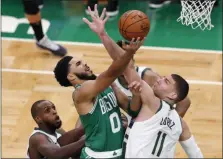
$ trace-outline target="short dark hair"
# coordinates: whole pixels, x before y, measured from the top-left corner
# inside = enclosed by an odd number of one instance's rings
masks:
[[[54,74],[56,79],[59,83],[60,85],[65,87],[72,86],[72,85],[67,78],[67,76],[69,72],[69,63],[73,57],[71,56],[67,56],[63,57],[60,61],[59,60],[54,70]]]
[[[189,89],[189,85],[187,81],[179,75],[175,74],[170,75],[172,76],[172,77],[176,83],[175,82],[177,93],[177,99],[175,99],[175,102],[178,102],[182,100],[188,95]]]
[[[33,118],[33,119],[37,116],[38,112],[37,108],[39,104],[47,100],[39,100],[35,102],[34,102],[31,108],[31,114]]]

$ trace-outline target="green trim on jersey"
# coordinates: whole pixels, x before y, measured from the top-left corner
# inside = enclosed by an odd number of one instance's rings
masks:
[[[92,109],[88,114],[84,115],[80,115],[80,119],[83,126],[85,130],[86,139],[85,144],[85,146],[96,152],[112,151],[115,150],[122,148],[122,144],[124,136],[124,130],[122,125],[121,114],[120,110],[118,106],[117,100],[113,91],[111,87],[108,87],[108,88],[99,94],[98,94],[94,103]]]
[[[150,68],[146,68],[142,71],[141,78],[142,80],[144,77],[145,72],[148,70],[153,70]]]
[[[156,115],[162,108],[162,100],[160,100],[160,105],[157,111],[156,110]]]

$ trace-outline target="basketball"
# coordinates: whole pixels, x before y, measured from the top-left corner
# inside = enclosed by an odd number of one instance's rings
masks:
[[[146,14],[138,10],[131,10],[126,12],[120,17],[118,27],[119,27],[119,31],[120,33],[123,37],[124,38],[129,41],[133,38],[138,39],[136,38],[140,37],[140,40],[147,36],[148,32],[149,34],[150,27],[150,23],[149,19]]]

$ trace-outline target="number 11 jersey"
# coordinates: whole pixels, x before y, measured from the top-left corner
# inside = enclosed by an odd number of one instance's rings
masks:
[[[174,158],[176,145],[182,132],[181,120],[176,110],[171,110],[169,105],[165,101],[161,101],[160,107],[157,112],[150,118],[144,121],[134,122],[131,128],[129,128],[128,134],[125,135],[125,140],[127,140],[125,158]]]

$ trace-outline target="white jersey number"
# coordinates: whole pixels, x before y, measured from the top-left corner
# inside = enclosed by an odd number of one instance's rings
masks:
[[[121,126],[118,114],[115,112],[113,113],[109,116],[109,117],[111,125],[112,132],[115,133],[119,132],[121,127]],[[115,126],[115,121],[117,123]]]

